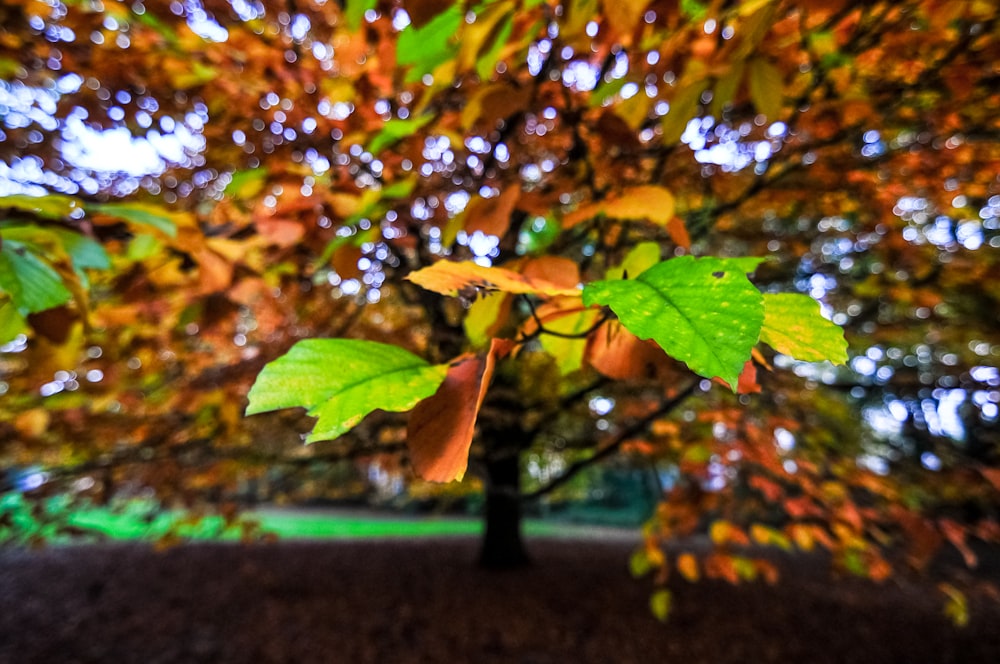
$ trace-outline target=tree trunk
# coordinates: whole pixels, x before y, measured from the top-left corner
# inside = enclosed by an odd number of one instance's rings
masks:
[[[514,450],[500,456],[486,460],[486,496],[484,512],[485,529],[480,556],[480,566],[492,569],[511,569],[526,566],[530,561],[524,549],[521,532],[522,515],[520,493],[520,478],[519,455]]]

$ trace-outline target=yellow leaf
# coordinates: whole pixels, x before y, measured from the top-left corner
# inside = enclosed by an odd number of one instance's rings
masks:
[[[479,54],[489,47],[496,36],[498,23],[513,11],[513,2],[505,1],[488,5],[486,9],[476,15],[476,21],[470,24],[462,24],[465,26],[461,33],[456,61],[458,71],[466,71],[474,67]]]
[[[551,296],[579,296],[581,292],[578,288],[566,288],[542,279],[532,278],[507,269],[481,266],[471,261],[457,262],[442,260],[428,267],[410,273],[406,278],[424,288],[444,295],[455,296],[461,293],[473,296],[479,291],[488,292],[498,291],[517,294],[531,294]]]
[[[783,81],[781,73],[775,66],[763,58],[754,58],[749,65],[749,84],[751,100],[758,111],[772,121],[777,120],[781,111],[783,99]]]
[[[650,598],[650,606],[652,614],[661,622],[666,622],[669,615],[672,597],[670,590],[663,589],[655,592]]]
[[[36,408],[19,413],[14,420],[14,428],[22,435],[29,438],[36,438],[45,432],[49,425],[50,419],[50,412],[43,408]]]
[[[631,41],[631,37],[643,17],[646,8],[649,4],[649,0],[602,0],[601,4],[603,12],[612,30],[616,33],[623,44],[628,45]]]
[[[473,347],[479,348],[485,345],[496,333],[502,324],[505,310],[509,310],[511,299],[509,295],[504,293],[489,293],[472,303],[463,322],[466,336]]]
[[[644,185],[627,188],[600,201],[584,205],[563,217],[563,227],[568,228],[601,213],[612,218],[626,220],[647,220],[662,226],[667,226],[674,217],[675,200],[670,191],[662,187],[653,185]]]

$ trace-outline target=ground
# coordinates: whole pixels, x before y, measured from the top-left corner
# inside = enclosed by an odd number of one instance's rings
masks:
[[[996,604],[973,601],[971,623],[961,630],[942,616],[941,597],[928,587],[898,580],[880,586],[851,579],[835,581],[826,567],[807,560],[786,565],[781,583],[732,587],[722,583],[675,583],[672,613],[666,626],[656,621],[648,610],[649,582],[630,578],[626,563],[634,542],[587,539],[535,539],[529,542],[535,565],[516,572],[488,572],[475,568],[476,540],[466,537],[256,545],[196,544],[159,552],[140,544],[56,547],[38,552],[0,551],[0,663],[136,662],[146,664],[183,662],[516,663],[596,662],[759,663],[1000,662],[1000,610]]]

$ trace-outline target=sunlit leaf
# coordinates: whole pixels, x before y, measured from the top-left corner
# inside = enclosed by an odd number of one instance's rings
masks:
[[[745,276],[764,260],[757,258],[732,259],[700,258],[685,256],[658,263],[634,279],[594,282],[585,287],[583,297],[586,305],[599,304],[609,306],[618,316],[624,326],[641,339],[652,339],[671,356],[686,363],[692,371],[708,378],[718,377],[734,388],[759,336],[764,317],[763,301],[760,293]]]
[[[419,80],[423,75],[431,73],[440,65],[451,59],[457,50],[457,45],[453,39],[464,17],[464,11],[460,4],[454,4],[448,9],[438,14],[425,25],[421,27],[409,26],[400,33],[397,43],[397,62],[404,67],[412,67],[406,78],[410,81]]]
[[[577,288],[566,288],[541,279],[532,278],[507,269],[481,266],[471,261],[459,262],[442,260],[430,266],[409,274],[407,279],[426,289],[445,295],[455,296],[469,292],[474,293],[478,291],[491,292],[497,291],[518,294],[533,294],[550,296],[565,295],[572,296],[581,294]]]
[[[847,344],[841,328],[822,316],[819,303],[808,295],[790,293],[770,294],[763,295],[765,316],[760,339],[779,352],[802,361],[829,361],[843,364],[847,359]]]
[[[643,242],[638,244],[628,252],[620,265],[607,270],[605,278],[609,280],[615,279],[634,278],[661,261],[661,249],[658,242]]]
[[[563,226],[567,228],[599,214],[615,219],[630,220],[647,220],[660,225],[665,226],[673,219],[676,201],[670,191],[662,187],[648,185],[627,188],[602,200],[587,205],[564,217]]]
[[[78,200],[68,196],[57,194],[51,194],[40,196],[33,196],[20,194],[0,197],[0,209],[12,209],[27,212],[43,218],[56,220],[68,217],[75,210],[79,208]]]
[[[248,415],[286,408],[302,407],[318,419],[306,442],[336,438],[357,425],[367,414],[377,409],[398,412],[408,410],[435,392],[447,375],[448,365],[433,365],[397,346],[370,341],[349,339],[309,339],[296,343],[288,353],[265,366],[249,392]]]
[[[462,324],[470,344],[475,348],[483,347],[499,331],[499,327],[503,324],[511,305],[511,297],[504,293],[490,293],[478,298],[470,305],[466,316]]]

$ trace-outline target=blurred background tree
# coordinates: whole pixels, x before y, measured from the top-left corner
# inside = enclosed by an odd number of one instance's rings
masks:
[[[439,489],[413,480],[404,454],[405,418],[378,412],[341,440],[301,446],[309,422],[296,413],[243,419],[244,395],[260,369],[304,336],[343,336],[393,342],[436,362],[518,330],[496,328],[501,320],[530,324],[548,313],[512,297],[445,299],[403,280],[408,273],[448,256],[581,281],[643,263],[651,245],[657,259],[676,255],[773,256],[754,276],[761,290],[809,293],[849,335],[851,361],[843,368],[797,362],[762,347],[739,396],[633,347],[566,338],[546,334],[514,373],[499,372],[483,421],[505,445],[473,447],[473,465],[504,459],[504,485],[521,486],[509,507],[550,496],[595,461],[621,451],[651,470],[662,497],[635,569],[740,579],[771,571],[730,549],[747,542],[828,549],[845,569],[881,579],[896,565],[922,567],[946,540],[973,562],[972,538],[996,541],[1000,470],[997,456],[1000,173],[1000,32],[993,3],[980,0],[914,0],[909,2],[504,0],[490,3],[189,0],[167,3],[24,0],[0,5],[0,232],[2,459],[5,466],[43,466],[53,479],[44,489],[104,501],[152,494],[169,505],[227,505],[262,490],[271,499],[339,498],[407,486],[412,495],[478,493],[478,479]],[[707,529],[720,551],[702,565],[661,554],[662,540]],[[574,335],[595,322],[582,314],[553,322],[549,330]]]

